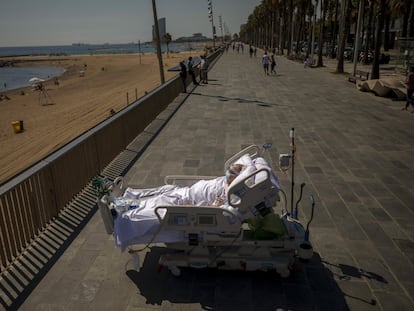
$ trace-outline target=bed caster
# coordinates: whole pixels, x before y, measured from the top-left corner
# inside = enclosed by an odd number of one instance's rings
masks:
[[[313,256],[313,249],[312,245],[308,242],[304,242],[299,245],[298,254],[299,258],[303,261],[307,261],[311,259]]]
[[[138,254],[133,254],[132,256],[133,258],[133,262],[134,268],[138,273],[140,270],[140,259]]]
[[[172,275],[176,277],[179,277],[181,274],[181,269],[176,266],[172,266],[170,267],[169,268],[169,269]]]
[[[278,272],[282,279],[283,278],[288,278],[290,275],[290,270],[288,269],[282,269],[278,271]]]

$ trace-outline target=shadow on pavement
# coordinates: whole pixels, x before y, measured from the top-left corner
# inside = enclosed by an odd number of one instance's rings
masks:
[[[272,103],[267,103],[262,101],[245,99],[236,97],[236,98],[222,96],[220,95],[207,95],[193,92],[192,95],[196,95],[201,96],[216,98],[220,101],[223,102],[232,101],[236,101],[239,103],[254,103],[264,107],[277,106],[286,106],[288,105],[283,105]]]
[[[319,254],[315,253],[313,258],[308,262],[297,261],[289,278],[283,279],[274,272],[262,272],[228,271],[213,269],[199,269],[183,268],[180,277],[175,277],[165,268],[159,271],[158,259],[160,255],[171,250],[160,247],[154,247],[147,253],[141,271],[129,270],[125,273],[137,287],[141,295],[146,298],[146,303],[150,305],[160,305],[166,302],[177,303],[200,304],[204,310],[274,310],[278,308],[293,310],[350,310],[345,299],[354,299],[368,306],[377,304],[371,298],[350,296],[343,293],[336,282],[333,273],[324,266]],[[358,269],[344,265],[343,274],[353,276]],[[382,281],[382,276],[372,275],[367,272],[359,272]]]

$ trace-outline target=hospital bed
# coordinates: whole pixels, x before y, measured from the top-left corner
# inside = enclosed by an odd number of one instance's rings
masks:
[[[286,198],[278,183],[277,178],[268,162],[261,156],[259,146],[252,145],[234,155],[224,163],[225,170],[233,163],[249,161],[256,164],[251,168],[244,170],[232,183],[227,191],[227,203],[219,207],[211,206],[181,205],[160,205],[153,208],[154,217],[147,217],[143,219],[135,219],[126,213],[115,217],[116,211],[113,201],[124,193],[122,178],[115,179],[111,189],[111,195],[104,195],[98,203],[108,234],[113,232],[117,246],[123,250],[128,249],[138,266],[138,252],[155,243],[163,243],[172,251],[160,256],[159,263],[161,267],[167,267],[176,276],[180,275],[180,267],[228,269],[233,270],[274,270],[283,277],[288,277],[295,258],[309,260],[313,255],[313,249],[309,239],[309,224],[313,217],[314,200],[312,204],[312,215],[306,228],[282,206],[279,213],[276,204],[286,202]],[[190,186],[201,180],[214,179],[214,176],[187,176],[175,175],[165,177],[165,185]],[[145,231],[139,226],[146,226]]]

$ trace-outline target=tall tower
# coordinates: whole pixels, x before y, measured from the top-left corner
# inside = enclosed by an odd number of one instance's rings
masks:
[[[158,19],[158,24],[159,32],[161,40],[163,40],[162,39],[166,33],[166,19],[165,17],[163,18]],[[152,29],[152,38],[154,42],[156,40],[155,27],[153,24]]]

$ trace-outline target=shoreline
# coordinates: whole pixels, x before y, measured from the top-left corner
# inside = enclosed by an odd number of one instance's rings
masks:
[[[42,59],[49,66],[59,66],[65,69],[64,73],[58,78],[59,84],[54,84],[54,79],[43,82],[45,92],[35,91],[29,86],[3,92],[11,99],[0,101],[0,144],[5,147],[0,149],[0,184],[33,165],[52,152],[58,149],[105,119],[124,108],[160,85],[158,62],[156,54],[150,53],[141,56],[129,53],[124,54],[77,55],[69,56],[63,60],[58,57],[45,56],[17,57],[25,60],[25,65],[32,66]],[[188,51],[163,55],[164,71],[166,81],[176,76],[179,73],[166,70],[191,56],[199,55],[205,51]],[[20,133],[15,133],[11,123],[21,119],[24,123],[24,131]],[[50,98],[50,102],[45,102],[45,93]],[[84,77],[78,73],[85,70]]]

